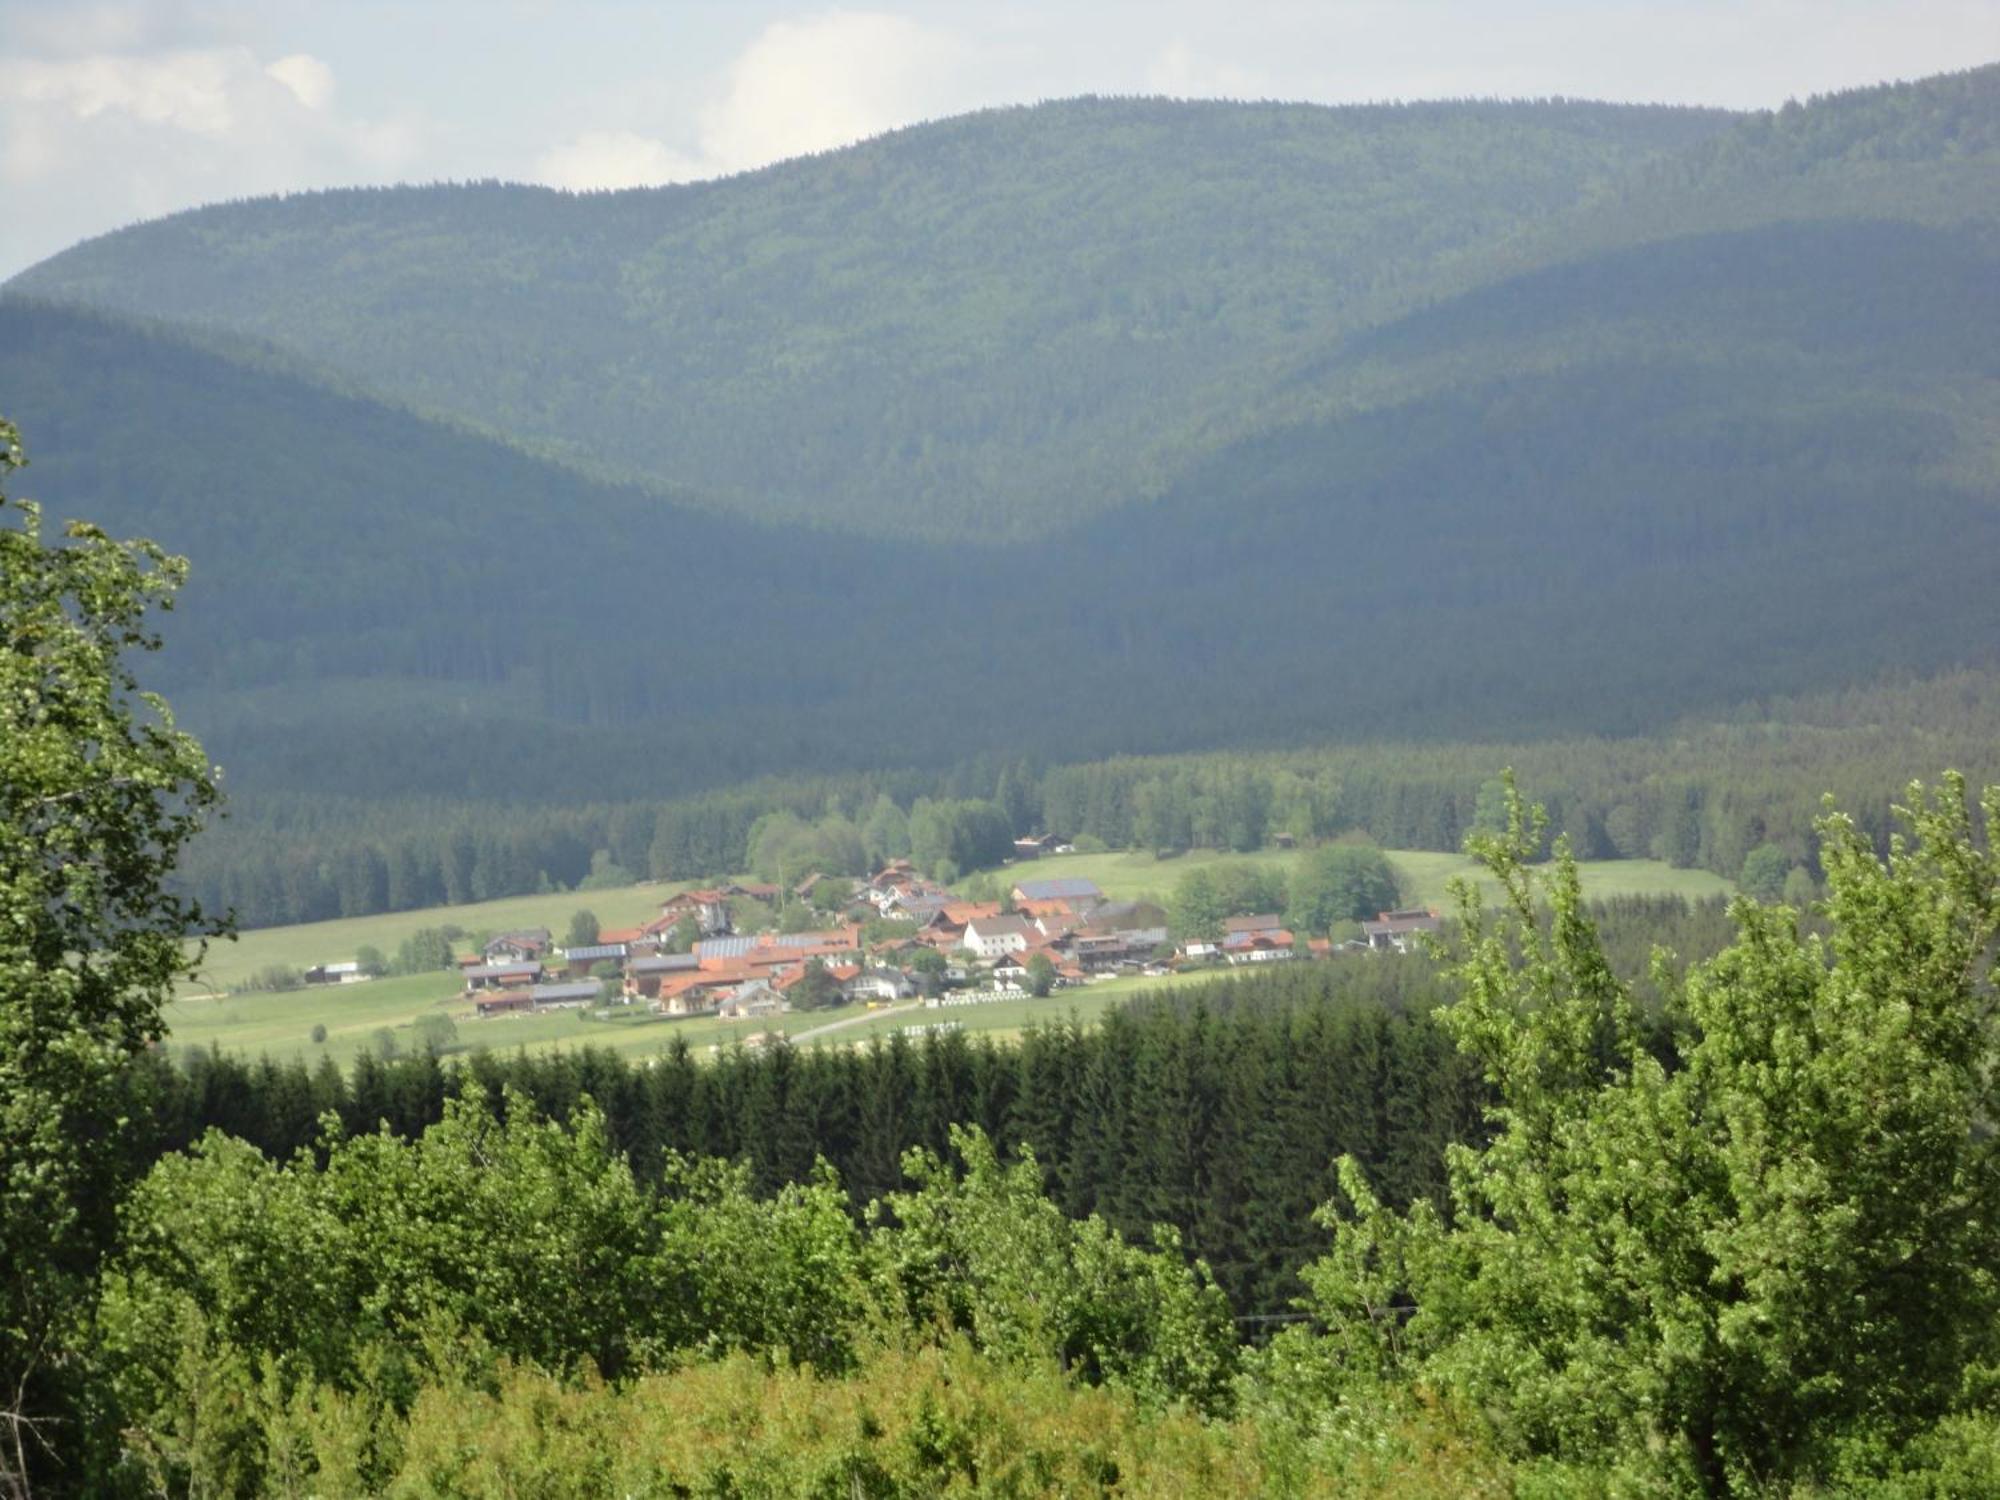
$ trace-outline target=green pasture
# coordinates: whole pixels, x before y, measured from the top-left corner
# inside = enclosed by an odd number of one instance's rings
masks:
[[[726,1048],[759,1033],[783,1033],[808,1046],[843,1046],[942,1021],[957,1021],[964,1031],[1013,1035],[1040,1021],[1077,1018],[1089,1023],[1135,992],[1206,979],[1210,974],[1107,980],[1040,999],[1027,998],[927,1009],[921,1005],[871,1013],[864,1004],[743,1021],[703,1017],[678,1019],[655,1016],[644,1006],[611,1006],[609,1020],[576,1010],[481,1018],[448,974],[378,980],[310,991],[181,997],[166,1010],[170,1045],[269,1056],[279,1061],[300,1055],[311,1065],[324,1055],[345,1068],[362,1052],[376,1052],[386,1028],[402,1053],[416,1050],[415,1022],[437,1012],[452,1018],[459,1033],[453,1053],[594,1046],[637,1057],[665,1052],[680,1037],[705,1057],[711,1047]],[[815,1036],[800,1036],[845,1020],[854,1022]],[[310,1040],[314,1025],[326,1026],[325,1042]]]
[[[1673,895],[1690,901],[1733,894],[1734,884],[1706,870],[1681,869],[1656,860],[1580,861],[1578,870],[1585,898],[1599,900],[1619,896]],[[1422,851],[1387,851],[1406,899],[1412,904],[1430,906],[1450,911],[1449,883],[1456,877],[1472,877],[1487,893],[1497,889],[1496,882],[1465,855]]]
[[[397,1034],[404,1051],[413,1048],[411,1028],[417,1017],[440,1011],[453,1017],[465,1033],[457,976],[444,972],[280,993],[242,992],[219,996],[181,996],[166,1008],[169,1046],[207,1048],[285,1059],[300,1054],[311,1063],[329,1055],[345,1067],[359,1051],[373,1050],[375,1034],[385,1027]],[[326,1027],[326,1042],[314,1044],[310,1035],[315,1025]]]
[[[1037,878],[1082,878],[1091,880],[1113,900],[1151,899],[1166,903],[1178,882],[1191,870],[1230,864],[1247,864],[1290,872],[1309,850],[1264,850],[1246,854],[1199,851],[1163,858],[1136,852],[1062,855],[1010,867],[1004,874],[1009,884]],[[1705,870],[1679,869],[1653,859],[1581,862],[1579,870],[1586,895],[1594,900],[1619,895],[1677,894],[1690,900],[1731,893],[1732,884]],[[1412,850],[1387,850],[1388,857],[1410,904],[1445,907],[1449,904],[1448,884],[1454,876],[1475,876],[1491,887],[1473,860],[1462,854]]]
[[[345,1068],[359,1053],[377,1051],[382,1030],[388,1030],[400,1052],[416,1051],[415,1022],[437,1012],[452,1018],[459,1032],[454,1052],[594,1046],[636,1056],[666,1050],[677,1035],[700,1047],[739,1040],[762,1030],[798,1029],[866,1011],[861,1007],[767,1020],[727,1022],[712,1018],[672,1019],[654,1016],[645,1006],[610,1006],[610,1020],[597,1020],[590,1012],[571,1010],[482,1018],[459,989],[454,975],[440,973],[281,993],[242,992],[225,996],[181,996],[166,1009],[170,1045],[265,1055],[281,1060],[300,1055],[310,1064],[327,1055]],[[314,1025],[326,1026],[326,1041],[317,1044],[310,1039]]]
[[[1091,880],[1112,900],[1150,899],[1165,905],[1176,883],[1190,870],[1221,865],[1247,864],[1290,872],[1304,851],[1271,849],[1242,854],[1202,850],[1161,858],[1146,852],[1057,855],[1009,866],[998,874],[1005,887],[1034,879],[1079,878]]]
[[[573,913],[582,908],[594,912],[604,928],[634,926],[657,915],[659,905],[686,883],[644,883],[626,887],[536,895],[322,922],[251,930],[233,939],[211,943],[193,992],[229,990],[269,966],[281,965],[302,970],[319,964],[351,961],[361,946],[373,946],[392,957],[402,941],[421,929],[455,926],[469,933],[548,927],[560,943]]]

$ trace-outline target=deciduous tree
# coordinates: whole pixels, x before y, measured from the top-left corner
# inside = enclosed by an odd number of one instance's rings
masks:
[[[1510,793],[1507,832],[1470,841],[1505,892],[1497,917],[1468,885],[1460,891],[1463,948],[1446,1023],[1498,1092],[1491,1145],[1450,1152],[1451,1223],[1421,1202],[1406,1216],[1383,1209],[1352,1161],[1342,1167],[1350,1212],[1334,1215],[1335,1253],[1308,1274],[1315,1309],[1332,1330],[1330,1368],[1385,1367],[1490,1416],[1498,1439],[1519,1453],[1633,1469],[1719,1495],[1830,1481],[1844,1444],[1889,1452],[1965,1397],[1967,1372],[1992,1363],[2000,1330],[2000,1143],[1991,1131],[2000,1061],[1992,1003],[1994,944],[2000,929],[2000,859],[1974,839],[1962,781],[1953,775],[1935,792],[1912,788],[1907,823],[1885,862],[1849,818],[1829,812],[1819,824],[1830,937],[1801,938],[1792,910],[1738,901],[1736,944],[1683,978],[1655,976],[1681,1025],[1669,1067],[1640,1042],[1630,994],[1604,960],[1566,847],[1545,881],[1528,870],[1542,826]],[[2000,787],[1984,797],[1986,826],[2000,826]]]
[[[72,522],[59,540],[45,537],[38,507],[0,495],[0,1493],[26,1494],[41,1435],[38,1423],[65,1383],[62,1351],[91,1300],[96,1265],[111,1229],[122,1164],[110,1087],[127,1061],[161,1036],[161,1009],[176,979],[192,972],[202,948],[186,939],[223,928],[165,884],[178,849],[199,829],[218,798],[217,778],[196,740],[177,729],[164,701],[139,689],[126,656],[157,647],[147,614],[169,606],[187,566],[148,541],[117,542],[93,526]],[[24,461],[14,427],[0,421],[0,481]]]

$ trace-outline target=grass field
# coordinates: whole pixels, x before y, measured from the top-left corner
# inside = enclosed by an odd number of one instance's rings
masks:
[[[441,1013],[452,1019],[458,1030],[457,1052],[593,1046],[636,1056],[664,1051],[677,1035],[700,1047],[737,1040],[773,1028],[770,1021],[727,1022],[712,1018],[677,1020],[656,1017],[643,1007],[612,1007],[613,1020],[598,1020],[572,1009],[483,1019],[460,993],[453,975],[441,974],[375,980],[353,985],[276,994],[246,992],[224,997],[191,996],[178,999],[166,1010],[170,1046],[210,1047],[282,1059],[301,1055],[311,1064],[328,1055],[345,1068],[361,1051],[377,1051],[381,1031],[388,1030],[402,1052],[415,1050],[414,1024],[423,1016]],[[782,1018],[791,1030],[867,1011],[858,1007]],[[325,1042],[311,1041],[314,1025],[326,1027]]]
[[[1580,861],[1579,874],[1584,895],[1592,900],[1631,895],[1675,895],[1691,900],[1734,894],[1734,884],[1705,870],[1681,869],[1655,860]],[[1389,851],[1389,857],[1410,902],[1449,910],[1449,882],[1456,876],[1474,876],[1487,891],[1497,887],[1467,856],[1423,851]]]
[[[376,1052],[385,1029],[402,1052],[416,1050],[414,1024],[423,1016],[442,1012],[459,1029],[455,1053],[594,1046],[632,1057],[658,1054],[682,1037],[702,1055],[761,1033],[780,1032],[794,1036],[845,1021],[854,1023],[800,1041],[804,1046],[847,1046],[904,1029],[953,1020],[966,1032],[991,1032],[1011,1036],[1038,1021],[1075,1017],[1089,1022],[1136,991],[1195,981],[1207,975],[1111,980],[1041,998],[871,1013],[864,1004],[746,1021],[658,1018],[642,1007],[614,1007],[608,1021],[570,1010],[482,1019],[460,995],[450,975],[394,978],[313,991],[178,999],[167,1010],[171,1045],[269,1056],[278,1061],[300,1055],[312,1066],[324,1055],[346,1068],[360,1052]],[[315,1024],[327,1028],[324,1043],[310,1040]]]
[[[262,969],[278,964],[301,970],[319,964],[352,960],[359,947],[370,944],[391,957],[402,941],[420,929],[455,925],[469,932],[493,932],[547,926],[560,942],[572,915],[581,908],[594,912],[604,928],[632,926],[656,916],[661,902],[683,887],[679,884],[649,883],[621,888],[517,897],[452,907],[443,907],[249,931],[232,940],[212,943],[193,993],[228,990]]]
[[[1008,870],[1011,879],[1070,877],[1091,879],[1112,899],[1128,900],[1149,897],[1165,904],[1178,881],[1190,870],[1223,864],[1244,863],[1290,872],[1307,851],[1266,850],[1240,855],[1204,851],[1160,859],[1148,853],[1083,854],[1056,856]],[[1595,898],[1632,894],[1675,894],[1691,899],[1730,893],[1732,885],[1707,871],[1680,869],[1652,860],[1586,861],[1579,868],[1586,895]],[[1448,884],[1453,876],[1478,874],[1478,867],[1465,855],[1424,851],[1385,850],[1410,903],[1443,907],[1448,903]]]

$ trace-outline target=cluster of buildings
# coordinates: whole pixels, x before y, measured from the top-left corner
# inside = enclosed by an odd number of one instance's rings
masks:
[[[961,900],[899,859],[854,885],[841,923],[812,931],[738,933],[736,919],[749,901],[774,912],[782,893],[776,886],[732,883],[680,893],[666,900],[653,920],[631,929],[600,931],[596,944],[558,948],[545,928],[502,933],[460,963],[465,991],[482,1017],[608,1003],[643,1004],[666,1016],[761,1017],[792,1009],[800,985],[815,986],[815,1003],[890,1002],[916,997],[925,974],[996,997],[1030,991],[1038,954],[1047,960],[1050,985],[1080,984],[1094,975],[1141,968],[1153,961],[1167,940],[1164,918],[1155,908],[1112,902],[1089,880],[1023,880],[1005,903]],[[872,944],[864,939],[864,918],[908,922],[896,935]],[[816,873],[799,884],[808,891],[824,878]]]
[[[1325,938],[1300,944],[1276,913],[1232,917],[1218,938],[1169,944],[1165,915],[1156,905],[1110,901],[1090,879],[1021,878],[1004,901],[964,901],[898,859],[852,886],[840,923],[812,931],[738,933],[736,919],[754,904],[773,915],[784,892],[774,885],[731,883],[679,893],[663,902],[656,918],[630,929],[601,931],[595,944],[558,948],[545,928],[502,933],[460,963],[465,990],[481,1017],[610,1003],[645,1005],[665,1017],[763,1018],[797,1008],[795,1000],[822,1007],[856,1002],[889,1003],[917,996],[927,976],[945,982],[960,1000],[1009,998],[1118,973],[1165,973],[1170,962],[1255,965],[1333,952]],[[1404,951],[1416,935],[1439,926],[1435,912],[1413,909],[1381,913],[1349,947]],[[906,922],[893,935],[871,943],[864,936],[866,919]],[[827,878],[815,871],[793,892],[813,891]]]

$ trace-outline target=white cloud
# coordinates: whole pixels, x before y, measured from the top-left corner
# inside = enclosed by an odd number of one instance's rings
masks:
[[[82,122],[121,116],[202,136],[225,136],[237,121],[236,101],[245,71],[255,72],[254,58],[242,48],[216,51],[172,53],[154,57],[99,55],[61,61],[19,60],[0,72],[0,104],[34,112],[43,111]]]
[[[273,61],[264,70],[268,75],[286,86],[307,109],[322,110],[331,101],[335,82],[332,70],[323,62],[307,54],[291,54]]]
[[[748,170],[787,158],[839,147],[899,126],[964,108],[970,49],[952,35],[885,12],[836,10],[809,18],[771,22],[731,63],[710,100],[695,112],[694,150],[682,151],[655,137],[622,130],[589,130],[537,157],[535,180],[573,189],[652,185]]]
[[[143,54],[98,53],[79,56],[12,59],[0,73],[0,183],[12,202],[35,202],[36,214],[0,215],[0,275],[78,238],[199,202],[250,194],[381,180],[402,173],[415,161],[418,134],[404,123],[343,118],[332,107],[336,83],[331,69],[316,57],[296,52],[266,63],[248,46],[231,45]]]
[[[836,11],[808,21],[781,21],[768,26],[730,68],[724,97],[701,113],[701,141],[704,156],[732,171],[842,145],[956,106],[955,75],[965,62],[965,49],[954,38],[897,16],[876,12]]]

